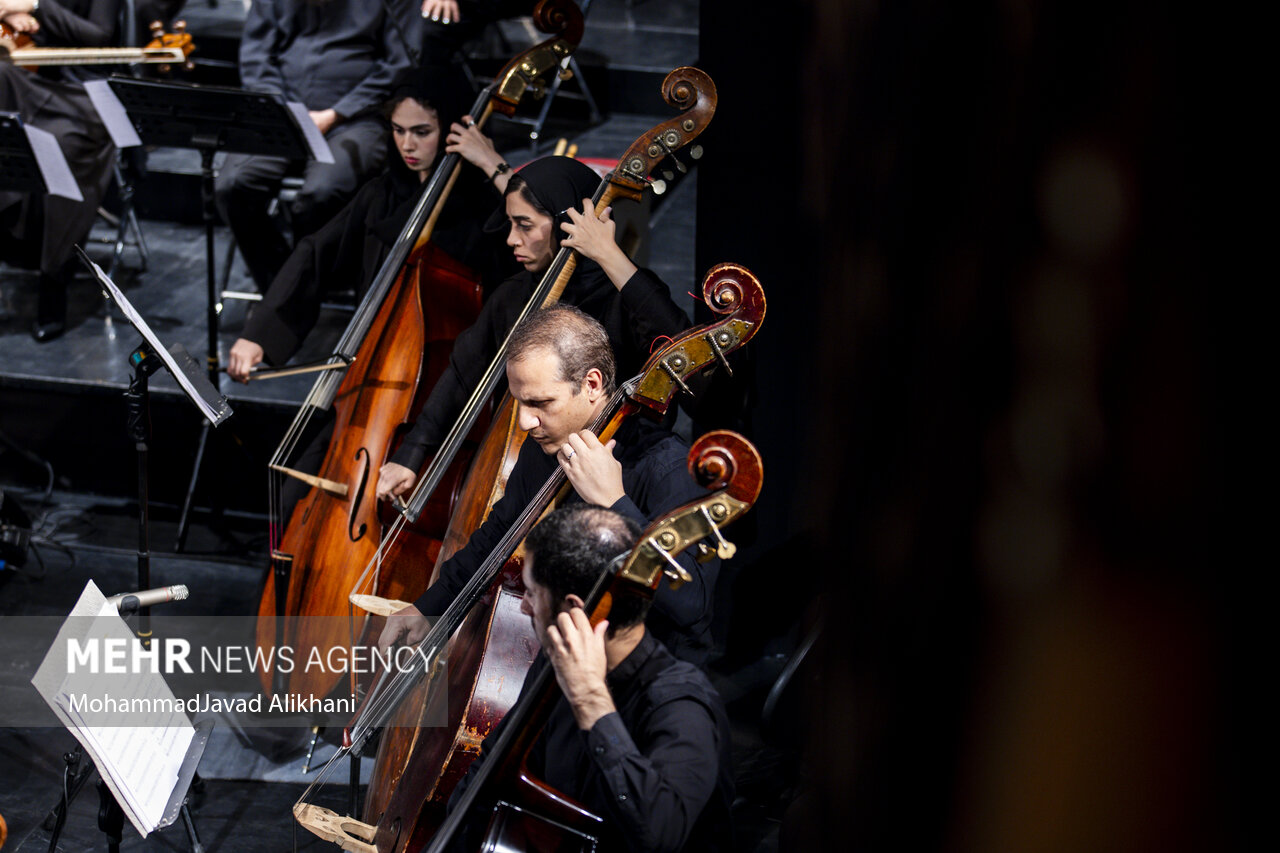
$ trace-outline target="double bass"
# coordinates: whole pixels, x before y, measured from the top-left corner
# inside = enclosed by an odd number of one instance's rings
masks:
[[[438,619],[407,665],[379,679],[345,736],[343,747],[330,763],[348,753],[359,753],[377,729],[383,729],[363,822],[339,817],[307,803],[329,766],[300,800],[294,812],[308,829],[351,850],[388,852],[417,849],[437,828],[451,790],[478,751],[481,742],[513,699],[537,649],[527,618],[520,614],[519,561],[512,559],[524,537],[557,497],[568,490],[563,470],[556,468],[454,601]],[[642,372],[621,386],[589,426],[605,442],[626,418],[642,412],[661,418],[675,395],[688,387],[688,379],[711,364],[727,365],[726,356],[755,336],[766,310],[763,291],[752,273],[737,265],[721,264],[709,273],[702,288],[706,302],[726,319],[687,331],[650,359]],[[497,652],[500,677],[481,672],[477,659],[488,648]],[[334,826],[346,827],[342,833],[334,834]]]
[[[414,524],[449,474],[450,466],[494,394],[504,374],[507,347],[504,341],[401,509],[401,516],[389,527],[378,550],[350,591],[351,603],[382,617],[421,595],[436,572],[425,573],[422,566],[437,567],[463,546],[502,494],[505,481],[515,463],[524,435],[515,425],[515,407],[508,396],[499,403],[491,425],[473,461],[470,474],[453,502],[458,507],[438,548],[428,553],[415,541]],[[661,123],[640,136],[621,157],[616,168],[601,182],[592,200],[597,216],[618,199],[640,200],[650,186],[650,176],[666,158],[688,147],[693,158],[701,155],[693,143],[713,117],[717,101],[716,87],[710,77],[697,68],[679,67],[667,74],[662,86],[663,98],[682,114]],[[561,247],[512,327],[540,308],[558,301],[577,265],[577,252]]]
[[[381,525],[375,491],[377,473],[411,412],[421,389],[429,389],[446,366],[453,341],[478,315],[481,295],[477,277],[428,241],[462,164],[459,154],[446,154],[434,170],[396,242],[340,340],[331,362],[337,369],[325,372],[314,386],[270,462],[271,572],[259,601],[256,639],[260,649],[291,648],[296,660],[307,660],[311,652],[350,647],[364,626],[346,602],[355,577],[379,546]],[[539,78],[568,58],[582,35],[582,14],[570,0],[543,0],[535,11],[535,23],[555,36],[515,57],[478,97],[470,113],[480,125],[494,112],[512,114],[525,93],[541,89]],[[260,673],[265,690],[319,700],[332,694],[345,677],[337,668],[280,665],[269,658]],[[298,472],[288,464],[309,429],[314,416],[333,407],[333,437],[317,474]],[[285,476],[301,479],[311,487],[282,525],[281,488]],[[450,513],[447,501],[421,523],[441,536]]]
[[[529,767],[528,755],[547,721],[559,695],[553,668],[547,665],[526,687],[487,752],[485,761],[468,780],[468,787],[424,850],[435,853],[448,849],[471,819],[488,811],[491,816],[480,849],[486,851],[556,851],[563,853],[594,850],[604,820],[536,776]],[[664,579],[677,589],[685,581],[673,555],[708,538],[716,541],[723,556],[731,555],[735,547],[725,539],[720,530],[751,508],[762,489],[762,465],[758,452],[745,438],[729,430],[709,432],[693,444],[688,456],[689,473],[712,494],[669,512],[643,530],[633,549],[610,564],[584,602],[593,626],[608,617],[610,605],[617,595],[637,593],[651,597]],[[315,815],[316,806],[294,806],[300,820],[318,818],[328,830],[341,829],[341,820],[329,815]],[[384,848],[344,846],[345,849],[369,853]]]

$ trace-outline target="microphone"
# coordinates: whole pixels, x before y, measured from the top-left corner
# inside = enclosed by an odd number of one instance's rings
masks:
[[[118,594],[107,598],[107,602],[115,604],[119,610],[128,611],[150,607],[172,601],[186,600],[190,594],[186,585],[176,585],[135,592]],[[125,602],[129,602],[127,606],[122,606]]]

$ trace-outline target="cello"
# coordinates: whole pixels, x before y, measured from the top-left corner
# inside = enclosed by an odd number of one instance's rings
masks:
[[[445,366],[454,338],[473,321],[480,308],[480,288],[473,274],[428,242],[437,219],[462,165],[459,154],[446,154],[432,173],[397,240],[344,333],[331,360],[338,369],[326,372],[315,384],[271,460],[269,486],[272,515],[270,530],[272,569],[259,602],[256,636],[259,649],[289,648],[303,660],[316,651],[350,647],[361,628],[346,601],[354,577],[378,547],[381,525],[373,487],[377,471],[411,412],[419,388],[430,388]],[[480,125],[495,111],[511,115],[524,94],[542,88],[537,79],[568,57],[582,35],[582,15],[570,0],[543,0],[535,11],[535,20],[544,31],[557,34],[513,59],[481,94],[470,112]],[[343,672],[326,667],[287,667],[266,656],[260,674],[265,690],[319,700],[331,694],[343,679]],[[334,434],[317,475],[303,474],[287,466],[317,412],[334,409]],[[286,475],[301,479],[312,487],[293,509],[287,525],[281,525],[280,487]],[[423,522],[442,532],[448,517],[447,504]]]
[[[520,542],[555,498],[568,490],[563,470],[557,467],[418,647],[406,665],[379,678],[345,735],[343,746],[294,809],[307,828],[352,850],[417,850],[438,825],[450,792],[478,751],[479,744],[512,701],[537,649],[527,619],[519,614],[519,563],[511,560]],[[686,332],[650,359],[643,372],[622,385],[588,426],[606,442],[626,418],[642,411],[660,418],[690,377],[714,363],[727,364],[724,357],[753,337],[762,322],[766,303],[758,281],[743,267],[723,263],[709,273],[702,288],[708,304],[727,318]],[[310,807],[308,800],[336,760],[347,754],[359,754],[376,729],[383,728],[363,823]],[[336,820],[348,830],[341,838],[329,836]],[[481,664],[502,670],[497,674],[481,671]]]

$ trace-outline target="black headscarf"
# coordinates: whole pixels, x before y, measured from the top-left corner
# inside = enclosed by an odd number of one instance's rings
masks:
[[[592,198],[601,182],[599,175],[587,165],[573,158],[560,156],[550,156],[528,163],[517,171],[517,176],[523,180],[538,206],[553,217],[553,246],[558,247],[562,234],[558,224],[569,220],[561,214],[569,208],[579,209],[584,198]],[[486,224],[485,231],[502,231],[507,227],[505,207],[496,210]]]

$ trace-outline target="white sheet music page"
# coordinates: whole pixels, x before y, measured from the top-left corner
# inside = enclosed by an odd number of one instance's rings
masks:
[[[83,196],[55,136],[51,133],[35,126],[24,124],[23,129],[45,180],[49,193],[76,201],[83,201]]]
[[[153,672],[140,641],[91,580],[32,680],[51,707],[86,750],[136,830],[144,837],[159,826],[176,787],[180,770],[196,731],[159,670]]]

